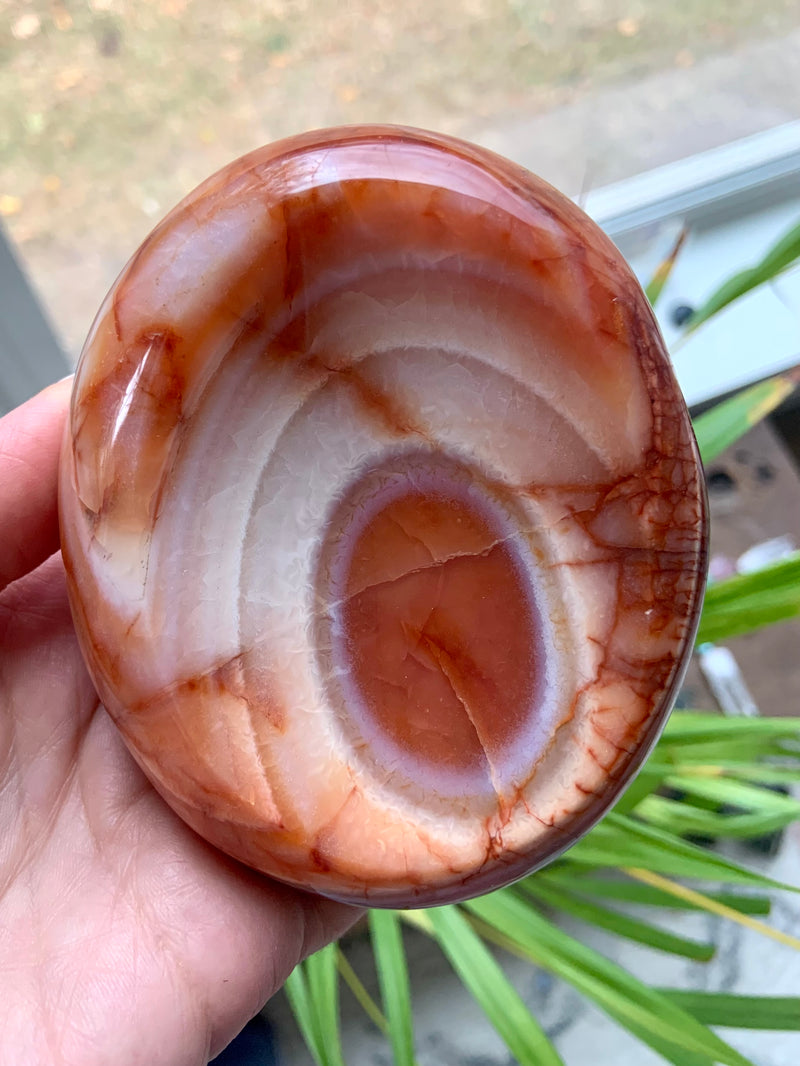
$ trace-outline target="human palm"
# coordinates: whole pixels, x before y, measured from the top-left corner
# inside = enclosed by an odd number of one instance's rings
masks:
[[[299,959],[342,932],[358,915],[354,909],[315,899],[245,870],[204,843],[171,812],[136,766],[102,707],[81,659],[68,607],[63,568],[57,550],[56,467],[70,387],[67,382],[52,388],[0,421],[0,1034],[1,1066],[107,1066],[196,1066],[220,1051],[279,986]]]

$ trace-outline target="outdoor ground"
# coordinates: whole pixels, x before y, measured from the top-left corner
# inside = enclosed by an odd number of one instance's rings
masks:
[[[433,128],[485,142],[533,165],[574,193],[723,140],[800,116],[800,0],[404,0],[83,0],[0,0],[0,215],[18,245],[70,355],[75,356],[102,296],[123,263],[162,214],[205,176],[235,156],[272,139],[313,127],[365,121],[401,122]]]

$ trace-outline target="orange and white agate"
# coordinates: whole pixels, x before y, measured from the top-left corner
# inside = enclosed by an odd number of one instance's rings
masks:
[[[667,715],[693,642],[706,570],[706,517],[701,471],[687,413],[647,301],[614,246],[582,212],[547,184],[486,151],[437,135],[394,127],[356,127],[298,136],[252,153],[211,177],[166,217],[131,259],[100,310],[79,362],[63,459],[60,501],[64,558],[77,633],[101,699],[139,763],[166,801],[202,836],[235,858],[289,883],[341,900],[380,906],[415,906],[466,898],[514,880],[556,856],[605,813],[642,762]]]

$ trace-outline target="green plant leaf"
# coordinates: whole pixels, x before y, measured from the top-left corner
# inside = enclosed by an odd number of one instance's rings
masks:
[[[284,984],[284,990],[301,1034],[308,1049],[318,1066],[325,1066],[323,1043],[318,1028],[318,1019],[311,1005],[304,969],[304,963],[299,963]]]
[[[772,280],[800,259],[800,221],[789,229],[768,251],[757,264],[732,276],[716,289],[694,313],[687,324],[687,332],[691,332],[710,319],[725,307],[761,285]]]
[[[556,889],[533,877],[520,882],[518,887],[543,903],[581,920],[627,939],[643,944],[652,949],[700,961],[710,961],[715,951],[714,945],[681,937],[642,920],[599,905],[567,890],[562,886]]]
[[[319,1066],[344,1066],[341,1044],[339,1009],[337,960],[337,945],[331,944],[317,952],[295,968],[285,986],[287,997],[303,1037],[310,1052]]]
[[[702,742],[717,742],[732,738],[750,741],[760,739],[800,739],[800,718],[782,717],[734,718],[715,713],[706,713],[694,711],[674,711],[667,723],[660,744],[687,743],[693,746]],[[725,586],[728,582],[720,582],[715,589]]]
[[[686,803],[656,796],[646,798],[637,810],[637,815],[645,819],[651,824],[677,834],[707,837],[713,839],[748,839],[772,833],[782,829],[796,821],[796,814],[788,813],[722,814],[699,810]]]
[[[663,830],[637,821],[629,817],[611,812],[590,833],[566,853],[570,861],[585,866],[604,868],[615,867],[635,867],[675,877],[683,877],[730,884],[741,884],[766,889],[797,890],[749,870],[720,856],[682,840]]]
[[[697,644],[714,643],[773,624],[800,615],[800,551],[787,558],[749,574],[740,574],[708,586],[697,639]]]
[[[372,910],[369,915],[370,928],[383,1004],[388,1024],[388,1032],[396,1066],[415,1066],[412,1012],[407,964],[398,915],[392,911]]]
[[[688,991],[666,988],[659,991],[669,999],[704,1024],[732,1028],[789,1031],[800,1031],[800,998],[794,997],[751,996],[697,991]]]
[[[654,775],[666,776],[678,768],[689,773],[693,766],[707,767],[711,766],[722,767],[728,764],[746,764],[755,769],[761,766],[768,766],[767,760],[785,759],[791,750],[791,739],[787,748],[786,741],[762,736],[737,738],[724,736],[712,741],[700,739],[689,743],[679,741],[671,742],[670,738],[662,740],[648,762]],[[792,756],[796,762],[797,753],[792,752]]]
[[[738,575],[711,585],[707,590],[696,643],[716,642],[800,615],[800,552],[753,573]]]
[[[800,767],[780,766],[752,762],[748,763],[730,762],[723,762],[716,767],[727,775],[764,785],[771,784],[791,784],[800,783]],[[702,772],[706,767],[687,764],[675,767],[683,773]]]
[[[627,814],[633,811],[642,800],[660,787],[664,777],[676,769],[672,766],[661,764],[654,760],[648,760],[614,806],[614,811],[621,814]]]
[[[655,307],[663,289],[671,274],[679,254],[688,236],[689,230],[684,226],[679,233],[671,250],[667,256],[656,269],[651,279],[644,289],[645,293],[651,306]]]
[[[733,921],[796,951],[800,951],[800,939],[764,923],[758,919],[744,914],[716,902],[697,890],[656,873],[639,868],[628,868],[624,871],[631,877],[644,883],[658,887],[678,897],[695,903],[702,909]]]
[[[439,945],[466,987],[474,997],[512,1054],[522,1066],[563,1066],[562,1061],[537,1021],[532,1016],[494,958],[458,908],[449,906],[431,910],[427,914]]]
[[[776,409],[796,388],[798,377],[796,371],[779,375],[746,388],[730,398],[719,403],[693,420],[693,426],[703,464],[708,465],[749,430]]]
[[[708,799],[715,803],[726,804],[746,810],[788,814],[795,819],[800,818],[800,801],[767,788],[761,788],[753,784],[729,779],[721,776],[673,775],[666,779],[667,786],[679,792],[683,792]]]
[[[481,899],[471,900],[463,906],[516,944],[535,963],[567,981],[627,1027],[635,1027],[636,1035],[651,1044],[651,1036],[660,1042],[729,1066],[753,1066],[746,1059],[709,1030],[666,998],[648,987],[619,966],[592,949],[582,944],[546,920],[528,903],[511,890],[501,890]]]
[[[326,1044],[327,1060],[334,1066],[344,1066],[340,1040],[339,997],[339,986],[336,944],[330,944],[308,958],[306,968],[310,998],[318,1014],[320,1031]]]
[[[656,1036],[646,1028],[637,1024],[615,1012],[613,1008],[605,1007],[606,1013],[615,1021],[643,1043],[648,1045],[668,1062],[676,1066],[716,1066],[716,1060],[704,1055],[696,1054],[689,1052],[679,1045]]]
[[[531,876],[561,886],[571,887],[583,894],[625,902],[635,905],[684,910],[698,910],[696,906],[649,885],[645,885],[617,876],[588,874],[580,869],[570,869],[568,861],[552,867]],[[709,898],[746,914],[769,915],[772,901],[767,897],[742,894],[714,892],[706,894]]]
[[[340,946],[337,952],[337,966],[340,974],[356,1000],[370,1019],[383,1034],[388,1036],[389,1028],[387,1020],[374,1000],[356,973]]]

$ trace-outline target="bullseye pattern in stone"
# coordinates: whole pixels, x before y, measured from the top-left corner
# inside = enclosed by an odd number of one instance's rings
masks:
[[[353,128],[296,137],[255,152],[210,178],[167,217],[133,257],[100,310],[79,364],[62,467],[62,542],[76,627],[99,694],[140,764],[173,809],[212,843],[267,874],[345,901],[402,907],[461,899],[509,882],[558,854],[602,816],[644,758],[666,717],[693,641],[705,571],[705,508],[701,474],[688,417],[644,294],[612,245],[580,211],[545,183],[489,153],[438,135],[391,127]]]

